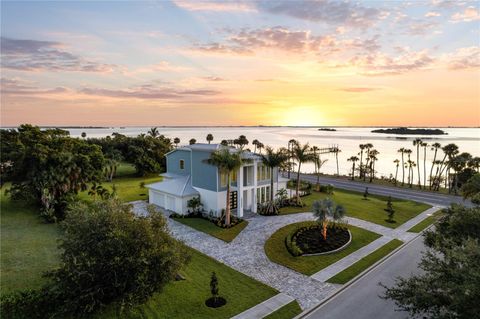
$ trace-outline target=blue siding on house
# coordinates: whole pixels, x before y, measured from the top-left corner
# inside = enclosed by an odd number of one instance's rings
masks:
[[[204,162],[209,158],[211,153],[207,151],[192,150],[192,171],[193,169],[192,178],[192,186],[201,188],[217,192],[217,167]]]
[[[175,150],[166,156],[167,160],[167,172],[180,175],[187,175],[191,174],[191,152],[187,150]],[[184,170],[180,169],[180,160],[184,160]]]

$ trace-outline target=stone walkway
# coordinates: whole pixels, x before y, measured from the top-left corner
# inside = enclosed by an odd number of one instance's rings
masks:
[[[340,286],[324,282],[329,278],[348,267],[357,261],[380,247],[392,239],[397,238],[406,242],[417,235],[405,231],[427,217],[440,208],[434,206],[396,229],[392,229],[366,221],[350,217],[347,217],[349,224],[356,226],[381,234],[380,238],[317,273],[310,277],[270,261],[264,251],[264,244],[271,235],[280,228],[289,224],[303,221],[314,220],[312,213],[303,213],[270,217],[258,215],[247,219],[250,223],[230,244],[170,219],[168,219],[169,228],[173,236],[182,241],[187,245],[227,265],[232,268],[272,287],[297,300],[302,309],[307,309],[317,304],[336,290]],[[136,214],[142,215],[146,213],[147,202],[142,201],[132,202]]]

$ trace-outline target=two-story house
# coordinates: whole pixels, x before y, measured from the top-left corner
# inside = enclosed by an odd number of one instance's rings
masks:
[[[163,181],[148,185],[149,193],[149,202],[170,211],[182,214],[187,213],[187,201],[195,196],[199,196],[206,212],[213,211],[218,217],[226,205],[227,176],[219,171],[217,167],[206,163],[212,153],[225,146],[218,144],[194,144],[187,146],[180,147],[166,154],[166,164],[167,172],[163,174]],[[249,159],[237,172],[232,173],[231,184],[231,208],[234,215],[241,217],[245,211],[257,212],[257,203],[263,203],[269,200],[271,191],[275,193],[281,188],[285,188],[288,180],[278,175],[278,168],[273,170],[274,180],[274,190],[270,189],[271,170],[262,163],[261,156],[251,152],[245,151],[241,154],[245,159]],[[236,148],[228,147],[232,152],[236,152]]]

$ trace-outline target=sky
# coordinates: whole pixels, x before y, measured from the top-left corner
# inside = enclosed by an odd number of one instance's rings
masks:
[[[233,1],[211,2],[174,0],[170,1],[51,1],[1,1],[1,126],[14,126],[24,123],[66,126],[269,125],[450,126],[480,126],[480,2],[476,1]]]

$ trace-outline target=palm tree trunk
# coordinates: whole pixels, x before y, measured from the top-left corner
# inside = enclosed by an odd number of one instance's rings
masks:
[[[327,238],[327,227],[328,221],[325,219],[322,223],[322,235],[325,241]]]
[[[395,180],[394,184],[395,182],[395,185],[397,185],[397,181],[398,171],[398,163],[396,166]]]
[[[437,190],[438,192],[440,185],[440,177],[442,176],[443,172],[443,170],[447,167],[443,167],[444,164],[447,157],[447,154],[445,154],[443,159],[442,160],[440,164],[439,172],[438,175],[436,175],[434,179],[436,180],[438,178],[437,184],[435,188],[435,190]]]
[[[273,172],[273,168],[269,168],[271,169],[271,180],[270,187],[271,185],[270,192],[270,202],[273,203],[273,189],[274,181]]]
[[[424,146],[424,174],[423,178],[424,176],[424,181],[423,186],[425,190],[426,186],[426,146]]]
[[[226,204],[226,208],[225,213],[226,211],[225,220],[225,224],[228,225],[230,224],[230,172],[228,172],[227,179],[227,193]]]
[[[355,162],[353,162],[352,171],[352,181],[354,181],[354,177],[355,167]]]
[[[432,177],[433,169],[435,164],[437,153],[437,148],[435,148],[434,158],[432,164],[430,172],[429,188],[431,191],[433,183]]]
[[[402,186],[404,186],[404,179],[405,171],[404,173],[405,168],[404,163],[404,155],[402,151]]]
[[[419,153],[419,144],[417,144],[417,163],[418,179],[418,185],[421,190],[421,181],[420,170]]]
[[[297,202],[300,202],[299,190],[300,184],[300,176],[301,162],[299,162],[299,164],[297,176],[296,194],[296,198]]]
[[[338,157],[338,149],[335,153],[336,159],[337,172],[337,176],[339,176],[339,172]]]
[[[359,177],[361,180],[362,176],[363,165],[362,167],[363,160],[362,162],[363,156],[363,150],[361,150],[360,157],[360,162]]]

